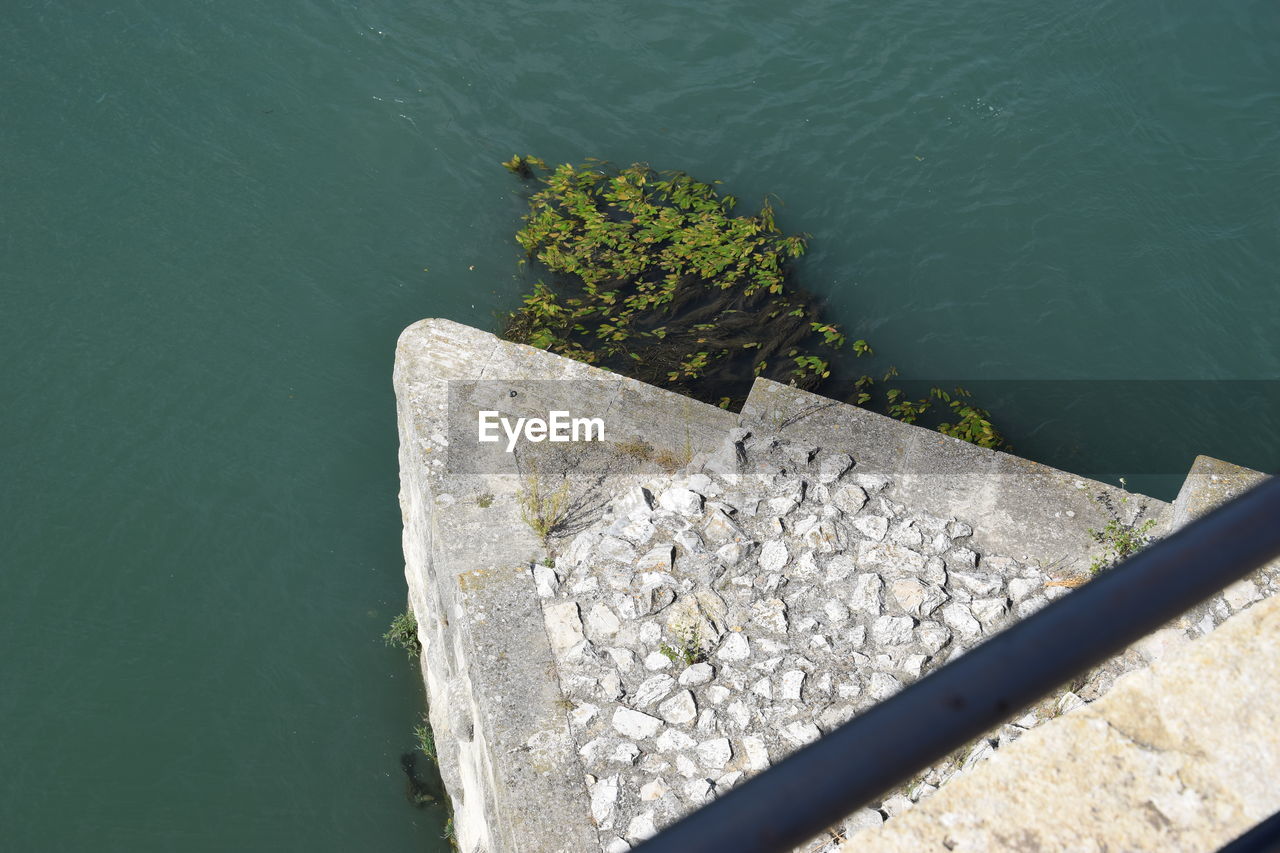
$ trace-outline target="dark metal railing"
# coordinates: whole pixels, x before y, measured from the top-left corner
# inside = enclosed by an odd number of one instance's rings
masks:
[[[842,818],[1061,686],[1280,554],[1280,478],[1272,478],[1153,545],[1111,571],[1049,605],[683,819],[634,849],[639,853],[776,853],[789,850],[839,822]]]

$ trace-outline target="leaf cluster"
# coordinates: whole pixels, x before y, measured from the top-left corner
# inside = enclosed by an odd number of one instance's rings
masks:
[[[383,639],[386,645],[404,649],[411,658],[417,658],[421,652],[421,645],[418,635],[416,617],[412,610],[407,610],[393,619],[389,628],[383,635]]]
[[[846,347],[857,357],[874,355],[866,340],[849,340],[839,327],[823,320],[814,297],[787,284],[788,271],[805,250],[807,235],[784,235],[767,200],[755,214],[736,215],[737,199],[681,172],[656,172],[643,163],[620,169],[599,161],[549,168],[537,157],[516,156],[502,165],[519,177],[537,183],[516,240],[551,276],[535,282],[519,307],[504,320],[503,334],[507,339],[545,349],[727,408],[743,401],[754,377],[760,376],[815,391],[831,379],[833,354]],[[855,381],[851,403],[874,407],[910,424],[930,413],[938,431],[990,449],[1005,446],[987,411],[968,403],[968,391],[933,388],[925,400],[908,400],[899,388],[881,389],[866,375]],[[546,528],[546,512],[528,512],[535,529]],[[897,374],[891,367],[883,382]]]
[[[817,348],[844,346],[845,337],[835,326],[822,322],[813,299],[786,286],[787,266],[805,252],[805,236],[781,233],[768,201],[753,215],[734,215],[737,200],[680,172],[659,173],[640,163],[619,170],[595,160],[581,166],[560,165],[544,176],[516,238],[529,255],[553,274],[550,283],[539,280],[504,326],[505,337],[700,397],[712,379],[748,388],[751,377],[762,375],[810,388],[830,373],[828,360],[816,354]],[[514,158],[504,166],[521,175],[542,164],[535,158]]]

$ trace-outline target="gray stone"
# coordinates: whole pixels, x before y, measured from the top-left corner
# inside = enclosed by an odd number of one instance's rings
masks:
[[[636,708],[645,708],[667,696],[675,687],[675,679],[665,674],[658,674],[647,679],[638,686],[633,696],[632,703]]]
[[[862,514],[851,519],[850,524],[862,535],[874,541],[879,541],[883,540],[889,527],[889,520],[881,516],[866,514]]]
[[[1003,587],[1003,580],[996,576],[956,571],[952,571],[950,575],[951,582],[958,584],[976,597],[989,597],[1000,591]]]
[[[1035,594],[1016,605],[1015,612],[1019,619],[1024,619],[1043,607],[1050,602],[1047,598],[1039,594]]]
[[[742,741],[748,764],[749,769],[757,771],[766,769],[771,765],[765,740],[757,736],[751,735],[743,737]]]
[[[594,553],[597,557],[623,563],[630,563],[635,559],[636,553],[635,546],[623,539],[612,536],[603,536],[595,546]]]
[[[660,545],[649,550],[634,563],[635,572],[646,574],[653,573],[669,573],[673,566],[673,548],[669,545]]]
[[[911,642],[914,623],[911,618],[885,615],[875,619],[871,626],[871,639],[879,645],[900,645]]]
[[[826,521],[820,521],[800,535],[802,543],[820,553],[827,554],[843,550],[844,542],[839,530],[833,523]]]
[[[651,523],[646,515],[642,517],[631,515],[618,518],[607,530],[610,537],[619,538],[638,546],[649,542],[656,532],[655,526]]]
[[[840,625],[849,619],[850,612],[847,606],[837,599],[829,599],[823,603],[823,610],[828,620],[828,624],[835,625]]]
[[[657,718],[635,710],[620,707],[615,710],[611,723],[614,730],[625,737],[639,740],[652,737],[662,728],[662,721]]]
[[[625,490],[619,497],[614,499],[612,506],[618,517],[639,516],[646,517],[652,510],[654,505],[652,493],[647,488],[636,486]]]
[[[946,586],[948,578],[945,568],[945,563],[941,558],[934,556],[927,559],[924,567],[919,575],[920,579],[928,583],[941,588]]]
[[[729,661],[746,660],[750,654],[748,639],[740,633],[730,633],[716,652],[716,656],[722,660]]]
[[[751,612],[753,623],[766,630],[781,634],[787,633],[788,629],[785,603],[780,598],[772,598],[759,601],[752,605]]]
[[[914,802],[907,796],[901,793],[896,793],[885,799],[881,804],[881,809],[891,818],[904,813],[914,806]]]
[[[844,453],[834,453],[821,458],[818,463],[818,481],[826,486],[838,480],[853,467],[853,459]]]
[[[653,812],[646,811],[632,818],[628,825],[626,835],[628,840],[634,843],[646,840],[656,834],[656,830],[653,820]]]
[[[847,817],[842,824],[846,838],[862,830],[880,826],[884,823],[884,817],[879,811],[868,808],[862,808]]]
[[[1229,585],[1223,592],[1223,598],[1233,610],[1240,610],[1263,597],[1253,580],[1246,578]]]
[[[942,608],[942,615],[944,623],[962,637],[970,639],[976,638],[981,632],[981,625],[973,616],[965,605],[954,601]]]
[[[583,629],[577,602],[563,602],[544,606],[544,616],[548,637],[554,650],[563,652],[584,641]]]
[[[616,745],[610,756],[610,761],[617,763],[629,765],[634,763],[639,754],[639,749],[634,743],[628,742],[623,742]]]
[[[788,496],[769,498],[765,503],[770,513],[777,517],[785,517],[797,508],[799,504],[795,497]]]
[[[597,825],[604,829],[612,825],[612,821],[618,796],[618,787],[619,777],[615,775],[597,782],[590,788],[590,806],[592,815]]]
[[[1042,586],[1042,582],[1038,579],[1024,578],[1013,578],[1008,583],[1008,588],[1010,597],[1015,604],[1019,603],[1027,599],[1037,590]]]
[[[822,734],[815,724],[805,721],[793,721],[781,729],[782,736],[796,746],[803,746],[818,740]]]
[[[805,672],[798,670],[790,670],[783,673],[779,681],[779,698],[785,701],[800,701],[802,686],[806,676]]]
[[[966,771],[970,770],[975,766],[988,758],[993,754],[994,750],[990,742],[984,739],[972,747],[972,748],[961,764],[961,770]]]
[[[902,686],[899,680],[884,672],[873,672],[868,679],[868,691],[871,696],[878,701],[883,701],[898,692]]]
[[[1008,612],[1006,600],[1001,598],[976,599],[967,605],[970,612],[986,630],[990,630],[1002,621]]]
[[[928,654],[935,654],[944,647],[951,638],[951,632],[937,622],[925,621],[917,628],[915,633],[918,640]]]
[[[679,683],[683,686],[699,686],[710,682],[714,675],[714,671],[711,665],[705,662],[699,662],[689,666],[679,675]]]
[[[538,564],[533,566],[532,573],[538,595],[543,598],[549,598],[553,597],[559,584],[559,580],[554,570],[546,566]]]
[[[924,617],[929,615],[947,600],[947,596],[938,588],[926,585],[915,579],[907,578],[894,581],[890,584],[890,591],[901,608],[911,616]]]
[[[672,725],[682,725],[690,723],[696,719],[697,713],[696,703],[690,691],[685,690],[676,694],[665,701],[659,706],[659,713],[663,720]]]
[[[663,753],[684,751],[696,747],[696,742],[693,738],[677,729],[667,728],[656,739],[655,743],[658,750]]]
[[[586,626],[593,640],[605,639],[616,634],[621,625],[617,617],[608,606],[601,602],[597,602],[587,614]]]
[[[686,798],[696,805],[701,805],[710,801],[712,797],[711,786],[710,782],[704,779],[697,779],[687,783],[683,788]]]
[[[845,554],[837,554],[828,560],[824,582],[828,585],[838,584],[846,578],[857,571],[857,566],[852,557]]]
[[[924,540],[922,532],[915,527],[912,521],[893,525],[888,534],[889,540],[894,544],[913,549],[918,549],[923,546]]]
[[[859,512],[865,505],[868,499],[866,491],[859,486],[851,484],[842,484],[832,490],[831,498],[834,505],[845,514],[852,516]]]
[[[863,541],[858,543],[858,553],[857,560],[862,567],[871,569],[887,576],[913,575],[919,573],[925,566],[925,556],[902,546],[886,543],[871,543]]]
[[[746,536],[743,530],[725,513],[719,509],[713,509],[708,512],[708,519],[702,529],[706,539],[714,543],[737,542],[745,540]]]
[[[671,659],[659,651],[655,651],[647,654],[643,660],[643,664],[646,669],[652,671],[659,671],[669,668],[672,664]]]
[[[761,569],[766,572],[776,572],[785,567],[790,558],[785,544],[780,540],[770,540],[763,544],[758,563]]]
[[[733,567],[739,565],[746,557],[750,551],[750,545],[745,543],[735,542],[730,542],[720,547],[716,552],[716,556],[726,567]]]
[[[846,602],[851,610],[871,616],[877,616],[881,613],[883,582],[879,574],[865,573],[857,576],[854,580],[853,586],[846,595]]]
[[[918,677],[922,673],[922,668],[927,659],[925,655],[921,654],[910,654],[903,658],[899,668],[904,672],[909,675]]]
[[[702,511],[703,496],[689,489],[674,487],[663,490],[658,499],[658,507],[688,517],[700,515]]]
[[[883,474],[873,473],[856,473],[851,476],[851,480],[867,492],[880,492],[893,482],[889,477]]]
[[[724,767],[729,761],[732,755],[732,749],[728,739],[723,737],[702,742],[697,747],[698,761],[704,767],[710,769],[719,769]]]
[[[1085,707],[1086,704],[1083,699],[1073,692],[1068,691],[1061,695],[1056,703],[1056,708],[1060,714],[1067,714],[1078,709]]]

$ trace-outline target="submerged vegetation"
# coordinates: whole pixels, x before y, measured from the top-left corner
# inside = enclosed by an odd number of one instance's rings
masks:
[[[852,381],[833,378],[832,359],[843,349],[858,358],[874,354],[866,340],[849,340],[839,327],[823,319],[817,299],[787,282],[790,265],[806,251],[806,235],[784,235],[767,200],[755,215],[734,215],[737,199],[679,172],[657,172],[642,163],[620,169],[598,161],[550,168],[537,157],[517,156],[502,165],[524,180],[540,180],[516,239],[529,255],[552,274],[547,282],[539,280],[504,324],[503,336],[725,407],[740,405],[757,375],[879,410],[912,424],[921,420],[947,434],[988,448],[1005,444],[986,411],[968,402],[965,389],[932,389],[929,397],[913,402],[885,384],[897,373],[890,368],[879,381],[865,374]]]

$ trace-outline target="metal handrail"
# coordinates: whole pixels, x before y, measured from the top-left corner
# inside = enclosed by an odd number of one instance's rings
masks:
[[[1004,721],[1023,708],[1280,555],[1280,478],[1273,477],[1155,544],[1100,577],[1047,606],[686,817],[635,848],[635,853],[782,853],[838,823],[846,815]]]

